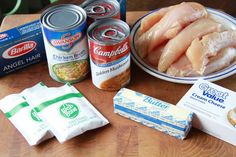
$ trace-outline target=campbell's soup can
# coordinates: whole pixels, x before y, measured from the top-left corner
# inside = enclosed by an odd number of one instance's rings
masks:
[[[118,90],[122,87],[128,84],[130,80],[130,50],[129,31],[130,33],[129,27],[126,23],[120,20],[114,19],[103,19],[105,20],[100,20],[93,23],[88,29],[89,50],[91,71],[93,84],[97,87],[104,90]]]
[[[81,4],[82,9],[83,7],[86,12],[88,17],[88,24],[90,24],[95,21],[98,20],[109,18],[113,18],[120,19],[120,4],[115,0],[88,0]]]
[[[42,14],[41,19],[41,23],[42,27],[48,65],[49,71],[50,76],[56,81],[64,83],[68,82],[73,83],[77,82],[83,79],[88,74],[89,70],[88,48],[86,32],[87,27],[86,18],[86,12],[80,7],[76,5],[70,4],[62,4],[64,5],[59,5],[49,8]]]

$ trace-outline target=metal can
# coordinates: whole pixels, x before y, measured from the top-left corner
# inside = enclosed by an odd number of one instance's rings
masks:
[[[105,20],[100,20],[93,23],[88,29],[89,50],[90,58],[90,62],[92,77],[92,81],[95,86],[101,89],[106,90],[118,90],[122,87],[128,84],[130,80],[130,47],[129,34],[130,30],[128,25],[124,22],[120,20],[114,19],[103,19]]]
[[[82,8],[76,5],[70,4],[64,4],[51,7],[44,11],[41,17],[41,22],[44,40],[49,71],[51,77],[55,80],[63,83],[67,82],[74,83],[79,81],[85,77],[89,71],[88,50],[87,38],[86,33],[87,26],[86,19],[87,18],[86,13]]]
[[[127,0],[116,0],[119,2],[120,6],[120,12],[121,20],[126,21],[126,6]]]
[[[97,20],[109,18],[113,18],[120,19],[120,4],[115,0],[88,0],[81,4],[82,9],[83,7],[86,12],[88,17],[88,23],[90,24],[95,21]]]

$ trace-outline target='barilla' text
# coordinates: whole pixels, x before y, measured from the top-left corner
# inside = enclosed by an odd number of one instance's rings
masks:
[[[36,46],[37,45],[36,42],[32,41],[25,41],[27,42],[23,42],[16,45],[8,49],[4,52],[3,53],[2,57],[6,59],[9,59],[18,57],[23,55],[33,50]]]

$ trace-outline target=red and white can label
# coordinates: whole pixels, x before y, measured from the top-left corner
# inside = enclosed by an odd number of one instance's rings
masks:
[[[111,46],[104,46],[93,43],[90,42],[91,54],[91,58],[95,65],[96,64],[98,66],[106,66],[108,63],[108,65],[113,62],[116,61],[129,54],[130,50],[129,44],[129,40],[126,40],[121,43],[117,45]]]
[[[130,69],[130,48],[129,37],[117,44],[113,45],[102,45],[98,44],[91,40],[89,41],[90,53],[90,62],[92,74],[92,79],[95,86],[102,89],[102,84],[108,80],[110,80],[113,78],[117,77],[126,71]],[[129,76],[128,79],[124,81],[125,83],[129,82]]]

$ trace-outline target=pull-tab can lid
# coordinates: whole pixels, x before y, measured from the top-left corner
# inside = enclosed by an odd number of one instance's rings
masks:
[[[120,13],[120,5],[117,0],[88,0],[81,4],[81,6],[86,12],[88,16],[89,17],[95,20],[100,19],[115,17]]]
[[[106,10],[104,6],[96,5],[94,6],[89,6],[85,8],[85,10],[88,15],[93,14],[105,14],[106,12]]]
[[[130,30],[128,24],[120,20],[116,19],[103,19],[105,20],[100,20],[95,22],[89,26],[88,31],[88,35],[89,39],[94,41],[102,45],[111,45],[116,44],[121,42],[128,37],[129,37]]]
[[[110,38],[112,40],[119,40],[117,41],[122,40],[125,38],[125,34],[122,32],[113,28],[108,28],[104,30],[103,29],[101,36],[102,34],[102,37],[106,38]]]

